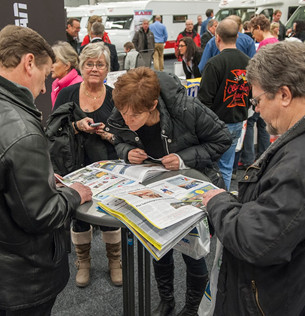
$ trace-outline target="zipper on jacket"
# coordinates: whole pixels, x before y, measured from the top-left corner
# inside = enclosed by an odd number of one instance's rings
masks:
[[[170,154],[167,141],[168,136],[164,135],[161,133],[161,136],[164,140],[167,153],[168,154]]]
[[[251,283],[252,290],[254,294],[256,303],[258,308],[259,308],[259,310],[263,316],[265,316],[265,315],[259,302],[258,293],[258,291],[255,280],[252,280]]]

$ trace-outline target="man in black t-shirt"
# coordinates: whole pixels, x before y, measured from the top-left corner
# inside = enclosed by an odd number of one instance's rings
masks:
[[[246,67],[250,58],[236,48],[236,42],[238,31],[238,25],[233,19],[227,18],[219,23],[216,30],[215,41],[217,46],[221,53],[213,57],[208,61],[203,71],[201,83],[198,94],[199,100],[214,111],[221,120],[225,122],[232,136],[233,140],[231,147],[223,154],[219,161],[219,166],[223,176],[228,191],[230,186],[236,146],[242,130],[243,121],[247,119],[248,107],[248,100],[250,89],[246,79]]]

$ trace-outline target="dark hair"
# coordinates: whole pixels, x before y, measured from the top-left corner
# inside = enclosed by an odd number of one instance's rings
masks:
[[[127,107],[127,108],[131,108],[134,112],[139,113],[150,110],[154,105],[154,101],[159,99],[160,91],[160,84],[157,76],[155,72],[151,69],[147,67],[140,67],[133,69],[129,70],[126,74],[124,74],[119,77],[114,85],[115,87],[112,93],[113,100],[117,109],[120,111]]]
[[[52,60],[53,64],[56,60],[55,55],[51,47],[42,36],[35,31],[30,28],[12,25],[8,25],[0,31],[0,61],[3,66],[7,68],[13,67],[17,67],[20,63],[22,58],[25,54],[32,53],[35,57],[35,62],[36,66],[40,66],[43,64],[47,63],[48,56]]]
[[[210,17],[212,15],[213,11],[213,9],[207,9],[205,13],[207,17]]]
[[[67,27],[69,25],[73,26],[73,22],[75,21],[79,22],[81,21],[77,18],[72,17],[68,19],[67,22]]]
[[[124,48],[125,48],[130,50],[135,48],[134,44],[131,42],[127,42],[124,44]]]
[[[186,54],[185,52],[184,56],[187,61],[190,61],[195,54],[198,49],[198,48],[191,37],[184,37],[179,40],[179,43],[184,42],[186,46]]]
[[[273,15],[276,15],[278,13],[282,13],[281,10],[278,9],[274,11]]]
[[[296,21],[295,32],[298,33],[304,31],[305,31],[305,21],[303,20],[298,20]]]

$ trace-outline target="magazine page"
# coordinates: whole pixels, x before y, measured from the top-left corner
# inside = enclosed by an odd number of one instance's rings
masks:
[[[123,201],[109,196],[105,196],[104,201],[98,204],[102,206],[101,212],[105,212],[124,223],[140,241],[147,250],[158,260],[171,249],[185,236],[192,230],[198,221],[202,219],[206,215],[202,213],[197,214],[180,223],[173,225],[168,228],[159,230],[148,222],[147,220],[138,218],[139,214],[130,206]],[[109,208],[118,209],[120,211],[113,211]]]
[[[127,164],[121,160],[115,160],[113,161],[101,161],[93,163],[88,167],[96,168],[108,171],[118,176],[123,176],[141,183],[142,182],[161,173],[170,171],[161,165],[156,163],[140,164],[141,165],[131,164]]]
[[[117,176],[113,174],[99,169],[94,169],[89,166],[75,171],[65,176],[61,181],[64,184],[68,186],[76,182],[79,182],[90,187],[93,193],[93,197],[106,189],[111,187],[125,180],[125,178]]]
[[[204,216],[206,215],[202,212],[190,217],[183,221],[161,230],[152,225],[149,221],[135,210],[131,205],[127,204],[124,200],[118,199],[109,195],[104,194],[99,196],[99,201],[98,205],[109,214],[113,216],[117,217],[125,223],[127,223],[140,233],[142,236],[155,246],[158,250],[162,249],[164,245],[172,242],[181,232],[185,230]]]
[[[123,190],[116,191],[113,195],[118,198],[122,199],[132,206],[153,225],[158,228],[161,229],[168,227],[196,214],[202,212],[202,210],[191,205],[178,200],[175,198],[163,193],[155,191],[152,189],[142,185],[139,185]]]
[[[199,196],[212,189],[217,189],[218,187],[209,182],[203,181],[189,177],[181,175],[176,175],[178,176],[171,177],[151,184],[147,186],[158,192],[161,192],[170,196],[174,197],[179,200],[183,202],[188,203],[193,206],[205,210],[205,206],[202,203],[202,198]]]

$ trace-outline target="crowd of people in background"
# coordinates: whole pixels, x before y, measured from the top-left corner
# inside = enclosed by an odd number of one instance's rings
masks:
[[[160,15],[155,16],[152,24],[145,18],[131,40],[125,43],[124,74],[119,77],[113,88],[106,84],[107,73],[120,70],[116,48],[107,34],[101,16],[90,16],[87,27],[88,33],[80,44],[78,40],[80,21],[75,18],[68,19],[66,30],[67,41],[56,42],[52,47],[34,30],[9,25],[0,31],[0,92],[2,141],[0,173],[5,181],[1,188],[0,205],[2,222],[9,228],[10,236],[0,233],[0,269],[3,283],[9,293],[0,288],[0,316],[12,309],[25,310],[23,315],[49,315],[57,295],[68,281],[68,262],[64,244],[53,262],[53,240],[65,239],[64,234],[78,205],[91,200],[92,193],[89,188],[76,183],[67,189],[56,184],[53,171],[62,176],[96,161],[121,158],[130,163],[141,164],[150,156],[160,159],[167,170],[179,170],[186,167],[195,169],[207,175],[220,188],[201,195],[213,228],[224,247],[215,315],[250,315],[260,312],[266,315],[305,315],[305,293],[303,289],[305,256],[303,225],[305,221],[304,202],[305,180],[300,174],[304,169],[303,149],[305,105],[304,77],[305,65],[305,21],[297,21],[292,30],[286,30],[281,21],[281,10],[275,10],[271,21],[264,15],[258,15],[242,23],[240,16],[232,15],[221,21],[215,20],[213,9],[207,9],[205,21],[199,14],[196,25],[190,18],[185,21],[185,27],[177,36],[174,49],[177,60],[181,62],[186,79],[201,78],[197,97],[188,96],[178,77],[164,72],[164,47],[168,39],[168,33]],[[198,260],[182,255],[186,266],[187,284],[185,303],[178,316],[196,316],[208,280],[208,273],[204,257]],[[92,225],[79,220],[73,220],[70,233],[77,257],[76,285],[83,288],[90,284]],[[152,260],[161,303],[152,315],[163,316],[174,314],[175,304],[173,278],[174,274],[173,249],[160,260]],[[122,286],[121,247],[120,229],[101,226],[112,284]],[[50,101],[52,109],[44,134],[40,124],[40,114],[33,102],[39,93],[46,93],[44,81],[49,72],[53,79]],[[241,183],[239,198],[229,194],[231,181],[236,167],[247,170]],[[245,121],[247,121],[242,150],[236,155],[236,149]],[[34,152],[39,156],[33,178],[30,157],[35,161]],[[258,128],[257,149],[254,145],[254,123]],[[270,146],[270,134],[279,136],[279,140]],[[140,56],[147,67],[137,67]],[[25,153],[24,157],[16,158],[20,152]],[[61,164],[67,159],[72,164]],[[150,66],[153,58],[154,71]]]

